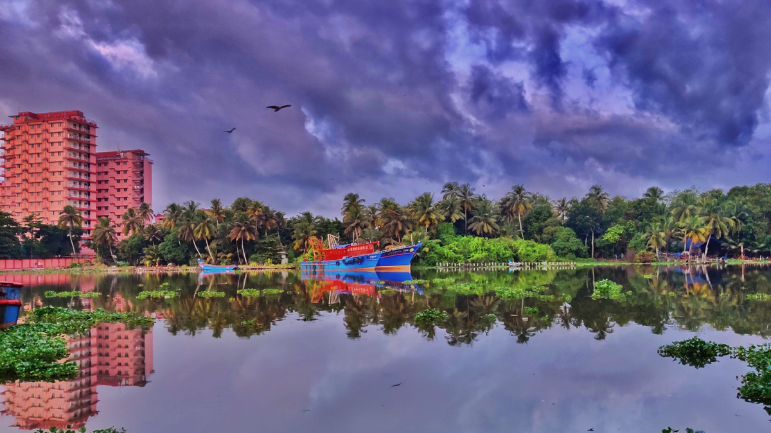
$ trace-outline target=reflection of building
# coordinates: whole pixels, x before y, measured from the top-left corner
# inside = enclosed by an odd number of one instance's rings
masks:
[[[3,414],[15,417],[15,426],[28,430],[42,428],[47,429],[51,427],[63,428],[70,424],[75,429],[84,426],[87,419],[97,413],[97,385],[118,386],[144,386],[153,370],[152,351],[152,330],[145,333],[140,329],[128,330],[122,322],[112,324],[103,324],[91,329],[88,336],[68,340],[69,359],[77,363],[81,367],[76,379],[51,383],[43,382],[19,382],[5,385]]]

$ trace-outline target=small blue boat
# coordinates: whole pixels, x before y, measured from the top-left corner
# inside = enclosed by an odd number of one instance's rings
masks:
[[[10,282],[0,282],[0,329],[6,328],[16,324],[19,316],[22,304],[20,299],[19,292],[23,286],[21,284]]]
[[[200,269],[206,272],[232,272],[236,270],[238,266],[232,265],[212,265],[206,264],[199,259],[198,264]]]

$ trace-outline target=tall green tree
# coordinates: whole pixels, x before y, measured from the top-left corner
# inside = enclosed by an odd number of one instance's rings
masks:
[[[74,256],[77,254],[74,243],[72,239],[72,232],[75,227],[81,228],[84,220],[80,210],[70,205],[66,205],[60,214],[58,221],[59,228],[67,230],[72,248],[72,252]]]

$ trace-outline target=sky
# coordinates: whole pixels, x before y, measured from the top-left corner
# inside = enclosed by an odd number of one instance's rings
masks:
[[[0,122],[20,110],[38,112],[80,110],[99,124],[98,151],[143,148],[154,159],[153,207],[160,212],[169,202],[197,201],[206,206],[213,197],[226,203],[245,195],[291,215],[308,210],[331,217],[339,214],[344,194],[355,191],[370,203],[389,196],[404,204],[425,191],[439,195],[445,181],[469,182],[478,192],[496,200],[517,183],[553,198],[583,196],[591,185],[599,184],[612,194],[638,198],[652,184],[669,191],[695,186],[702,190],[771,182],[770,144],[771,3],[766,0],[538,0],[474,1],[248,0],[113,0],[54,1],[0,0]],[[264,107],[276,104],[293,106],[276,113]]]

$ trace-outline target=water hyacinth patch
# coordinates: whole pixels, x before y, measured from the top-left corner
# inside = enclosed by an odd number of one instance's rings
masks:
[[[280,289],[265,289],[261,292],[265,295],[269,295],[267,296],[274,295],[280,295],[284,293],[284,290]]]
[[[204,298],[216,298],[225,297],[225,292],[210,291],[202,291],[198,293],[198,296]]]
[[[43,294],[47,298],[96,298],[102,295],[98,292],[86,292],[72,291],[64,292],[47,291]]]
[[[663,346],[658,349],[658,354],[663,357],[668,357],[677,360],[682,364],[692,366],[696,368],[702,368],[709,364],[715,362],[717,357],[727,356],[733,352],[729,345],[706,342],[697,337],[693,338]]]
[[[261,292],[259,290],[255,289],[241,289],[237,291],[237,294],[247,298],[257,297],[261,296]]]
[[[431,280],[432,283],[441,284],[450,284],[455,282],[455,278],[447,277],[449,278],[435,278]]]
[[[624,300],[625,296],[621,291],[623,286],[612,281],[606,279],[596,282],[594,285],[594,290],[591,296],[591,298],[596,300],[601,299]]]
[[[423,284],[428,283],[428,280],[418,279],[414,280],[408,280],[404,281],[404,284]]]
[[[154,299],[162,299],[175,298],[178,294],[177,292],[165,290],[157,290],[153,291],[143,291],[138,294],[136,299],[145,299],[149,298]]]
[[[757,301],[767,301],[771,300],[771,295],[763,293],[758,293],[756,294],[748,294],[747,297],[748,300]]]
[[[416,324],[423,325],[433,325],[441,322],[447,319],[450,316],[446,312],[431,308],[424,310],[419,312],[415,314],[414,319]]]
[[[542,286],[535,286],[528,289],[520,288],[498,288],[495,290],[496,296],[504,300],[515,300],[527,298],[534,298],[543,301],[554,301],[554,295],[544,295],[543,292],[547,289]]]

